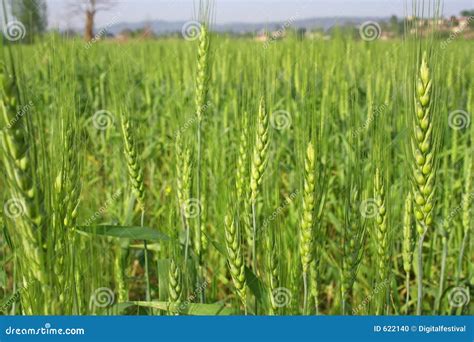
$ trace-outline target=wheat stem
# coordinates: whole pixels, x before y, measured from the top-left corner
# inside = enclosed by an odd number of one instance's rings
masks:
[[[205,113],[207,106],[208,85],[209,75],[209,58],[210,36],[208,26],[205,21],[208,19],[206,13],[200,13],[201,19],[199,38],[198,55],[196,82],[196,92],[195,99],[197,122],[197,156],[196,179],[196,193],[198,204],[201,207],[202,155],[202,123],[205,117]],[[196,231],[197,235],[196,239],[198,239],[197,243],[201,244],[201,214],[199,213],[197,217],[197,227]],[[187,247],[189,244],[189,236],[187,236]],[[186,235],[190,235],[188,231]]]
[[[405,202],[404,218],[403,235],[403,266],[406,276],[406,314],[408,313],[409,305],[409,299],[410,295],[409,291],[410,279],[410,275],[412,264],[413,253],[412,246],[413,248],[412,229],[412,216],[413,212],[412,199],[411,193],[408,193]]]
[[[418,253],[417,257],[418,263],[418,270],[417,283],[418,287],[417,302],[417,315],[421,315],[422,313],[423,283],[423,260],[422,256],[423,248],[423,244],[427,230],[426,228],[425,231],[420,235],[418,243]]]

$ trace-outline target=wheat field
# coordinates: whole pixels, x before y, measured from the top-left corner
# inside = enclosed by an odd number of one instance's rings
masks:
[[[193,315],[339,315],[472,314],[473,268],[472,240],[474,187],[473,181],[474,44],[460,39],[447,42],[435,37],[367,41],[339,34],[328,41],[300,39],[296,34],[264,44],[255,40],[214,34],[203,21],[195,37],[124,42],[104,41],[89,44],[51,34],[35,44],[3,44],[2,49],[1,92],[1,175],[0,300],[2,314]]]

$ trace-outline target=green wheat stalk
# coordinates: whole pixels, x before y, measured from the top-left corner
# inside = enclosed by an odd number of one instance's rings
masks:
[[[144,227],[145,207],[145,195],[143,171],[141,167],[132,128],[128,119],[123,113],[121,116],[121,124],[123,136],[124,148],[124,152],[127,162],[128,172],[132,187],[134,193],[141,211],[141,226]],[[143,239],[145,270],[146,294],[146,300],[151,301],[151,292],[149,272],[148,253],[147,241]]]
[[[412,266],[413,252],[413,223],[412,225],[413,217],[413,202],[412,197],[410,192],[406,197],[404,210],[403,227],[403,246],[402,248],[403,252],[402,256],[403,260],[403,268],[405,272],[406,282],[406,313],[408,313],[409,306],[410,292],[410,274]]]
[[[414,209],[416,224],[416,229],[419,237],[418,246],[418,289],[417,312],[418,316],[422,313],[423,283],[423,265],[422,260],[423,242],[426,234],[433,224],[433,217],[435,186],[437,156],[435,142],[437,132],[434,132],[435,128],[433,119],[434,103],[432,96],[432,88],[433,86],[426,51],[423,55],[417,78],[414,101],[415,105],[415,114],[413,118],[414,129],[411,144],[414,161],[413,166],[413,175],[412,188],[414,203]]]
[[[200,19],[200,27],[198,51],[197,62],[196,87],[195,100],[197,123],[197,156],[196,179],[196,193],[198,204],[202,208],[202,196],[201,192],[202,172],[202,152],[203,148],[202,137],[202,124],[204,119],[207,106],[208,88],[208,84],[210,76],[210,58],[209,54],[210,46],[210,35],[208,23],[209,17],[209,7],[207,3],[200,3],[199,13]],[[197,224],[195,241],[200,245],[202,238],[201,236],[203,227],[201,213],[198,213],[197,220]],[[200,276],[202,282],[204,278],[204,266],[200,265],[201,274]]]
[[[2,64],[0,68],[0,90],[1,94],[0,101],[0,114],[3,121],[3,127],[10,127],[0,131],[0,138],[2,146],[2,154],[8,182],[10,186],[10,193],[20,206],[21,214],[16,220],[16,226],[12,236],[20,251],[23,258],[20,260],[23,276],[29,279],[35,278],[41,284],[47,284],[44,256],[41,237],[38,235],[43,224],[43,219],[38,202],[40,189],[35,182],[33,161],[30,156],[30,134],[25,117],[15,121],[15,115],[21,107],[20,94],[15,73]]]

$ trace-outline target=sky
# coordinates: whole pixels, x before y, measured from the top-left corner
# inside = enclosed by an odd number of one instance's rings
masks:
[[[319,17],[387,17],[393,14],[403,17],[406,12],[406,3],[411,4],[412,0],[214,0],[214,21],[218,23],[241,22],[260,22],[285,21],[295,17],[299,19]],[[176,21],[186,21],[194,18],[196,0],[108,0],[116,3],[112,10],[98,13],[96,17],[96,27],[102,27],[117,22],[137,22],[157,20]],[[82,26],[83,20],[82,16],[73,14],[68,4],[82,0],[46,0],[48,6],[50,27],[69,28],[77,28]],[[443,14],[447,16],[459,14],[462,9],[474,9],[474,0],[444,0]]]

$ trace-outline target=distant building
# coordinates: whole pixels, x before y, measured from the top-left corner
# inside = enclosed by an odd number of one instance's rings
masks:
[[[409,17],[408,18],[409,21],[413,21],[417,20],[417,24],[418,30],[414,28],[410,29],[410,33],[414,34],[417,30],[420,35],[428,34],[429,30],[432,25],[436,25],[439,31],[439,32],[448,34],[451,33],[458,34],[462,33],[465,39],[471,39],[474,31],[470,26],[470,24],[474,19],[474,17],[467,17],[463,16],[459,17],[453,16],[448,19],[446,18],[434,20],[430,19],[424,19]]]
[[[154,38],[155,37],[155,33],[153,31],[151,26],[149,25],[147,25],[143,30],[143,32],[141,34],[141,38],[148,39]]]
[[[267,42],[269,39],[268,35],[264,32],[260,32],[255,36],[255,40],[259,42]]]
[[[116,35],[115,39],[118,41],[126,41],[130,39],[132,35],[133,31],[129,29],[125,29],[120,32],[120,33]]]
[[[310,32],[306,32],[306,38],[313,40],[320,40],[324,38],[324,32],[318,31],[308,31]]]
[[[380,39],[383,40],[388,40],[396,38],[396,33],[391,31],[382,30],[381,34],[380,35]]]
[[[270,33],[264,30],[260,30],[255,37],[255,40],[259,42],[269,42],[283,39],[286,35],[286,30],[281,29],[279,30],[270,32]]]

